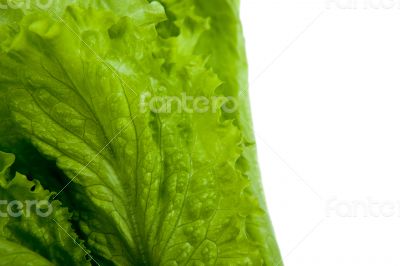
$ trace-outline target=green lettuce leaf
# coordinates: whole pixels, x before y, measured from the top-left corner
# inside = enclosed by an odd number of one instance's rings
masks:
[[[71,209],[73,228],[99,265],[275,265],[281,261],[266,209],[258,171],[247,97],[246,63],[236,1],[168,1],[120,0],[62,1],[47,8],[36,7],[0,10],[0,65],[0,113],[2,117],[0,133],[0,148],[16,154],[21,171],[36,173],[47,189],[60,192],[52,196]],[[228,113],[223,111],[223,103],[218,103],[216,110],[203,112],[181,112],[174,107],[169,113],[143,109],[143,95],[180,97],[183,93],[195,97],[233,96],[241,107],[236,112]],[[30,167],[28,162],[37,152],[43,159],[35,159],[42,168],[53,161],[64,176],[49,175],[47,171]],[[57,228],[48,228],[49,234],[55,234]],[[67,265],[80,265],[77,260]],[[225,11],[216,13],[217,8]]]
[[[86,258],[91,256],[78,243],[78,238],[72,229],[69,220],[71,216],[66,208],[61,207],[60,201],[51,201],[51,193],[43,188],[39,182],[35,180],[30,180],[25,176],[18,173],[13,174],[10,168],[14,162],[14,155],[6,153],[0,152],[0,196],[1,200],[0,211],[0,257],[1,255],[0,265],[35,265],[91,265]]]

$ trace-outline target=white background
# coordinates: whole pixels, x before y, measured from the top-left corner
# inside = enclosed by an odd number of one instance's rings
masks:
[[[242,0],[242,20],[244,25],[250,70],[250,91],[264,185],[270,212],[286,266],[400,266],[400,0],[318,0]]]

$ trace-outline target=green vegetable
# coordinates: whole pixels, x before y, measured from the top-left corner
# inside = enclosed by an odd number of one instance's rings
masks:
[[[10,173],[10,168],[14,161],[14,155],[0,152],[0,196],[1,200],[0,211],[0,257],[1,255],[0,265],[26,265],[28,261],[31,265],[53,265],[51,262],[58,265],[91,265],[85,258],[85,255],[91,256],[80,248],[77,236],[73,231],[69,220],[71,216],[66,208],[61,207],[60,201],[51,201],[51,192],[44,190],[39,181],[29,181],[26,176],[19,173],[13,174]],[[7,209],[6,201],[11,202],[16,209]]]
[[[0,200],[26,202],[30,200],[45,202],[52,211],[47,217],[42,217],[25,206],[17,206],[22,216],[0,218],[0,265],[212,265],[257,265],[276,266],[282,264],[265,204],[258,168],[247,94],[247,66],[238,9],[239,0],[171,0],[155,1],[133,0],[60,0],[46,6],[38,2],[0,10],[0,149],[7,153],[0,153]],[[181,103],[190,98],[191,108]],[[0,0],[3,6],[10,1]]]

